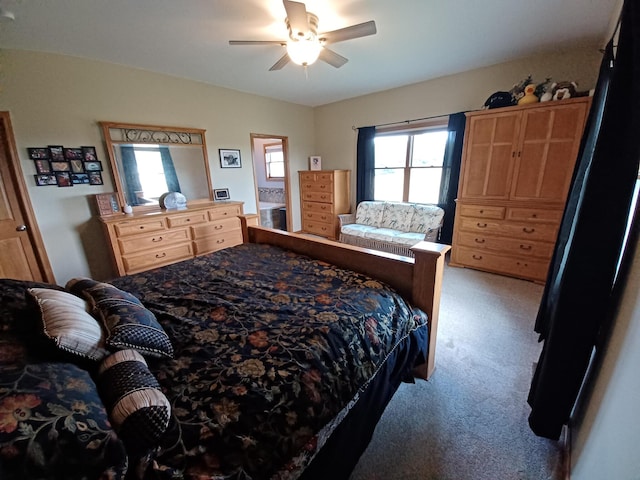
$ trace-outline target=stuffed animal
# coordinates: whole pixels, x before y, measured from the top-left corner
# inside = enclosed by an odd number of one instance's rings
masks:
[[[578,86],[576,82],[563,81],[561,82],[553,83],[547,91],[541,96],[540,101],[542,102],[552,100],[560,100],[584,96],[589,96],[589,91],[577,91]]]
[[[536,85],[531,83],[524,87],[524,94],[518,101],[518,105],[533,103],[535,103],[539,101],[538,97],[535,95]]]

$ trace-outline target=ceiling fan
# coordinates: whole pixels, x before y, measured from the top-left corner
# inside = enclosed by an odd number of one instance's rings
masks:
[[[375,34],[376,26],[374,21],[370,21],[328,32],[317,34],[318,18],[315,14],[307,11],[304,3],[288,0],[282,0],[287,14],[285,21],[289,34],[289,40],[230,40],[229,45],[280,45],[288,50],[268,71],[280,70],[291,61],[299,65],[306,67],[319,59],[337,68],[347,63],[348,59],[325,47],[331,44]]]

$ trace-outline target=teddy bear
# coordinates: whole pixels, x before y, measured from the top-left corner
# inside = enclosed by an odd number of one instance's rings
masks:
[[[560,100],[589,95],[589,92],[577,91],[578,86],[576,82],[564,81],[560,82],[554,82],[545,92],[541,97],[539,101],[543,102],[553,100]]]

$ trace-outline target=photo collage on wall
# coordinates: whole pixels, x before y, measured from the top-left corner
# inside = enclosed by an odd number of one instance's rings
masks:
[[[47,186],[70,187],[77,185],[103,185],[102,170],[102,163],[97,157],[95,146],[86,146],[75,148],[69,148],[61,146],[50,145],[46,147],[36,147],[28,148],[29,158],[34,161],[36,170],[34,177],[37,186]]]

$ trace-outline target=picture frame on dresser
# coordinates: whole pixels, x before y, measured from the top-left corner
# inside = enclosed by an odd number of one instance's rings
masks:
[[[309,159],[309,169],[312,171],[317,171],[321,170],[321,157],[319,156],[310,156]]]
[[[117,196],[114,191],[110,193],[94,194],[94,202],[96,206],[99,216],[112,215],[120,212],[120,208]]]
[[[230,200],[229,188],[223,188],[221,189],[214,189],[214,201],[225,201]]]

